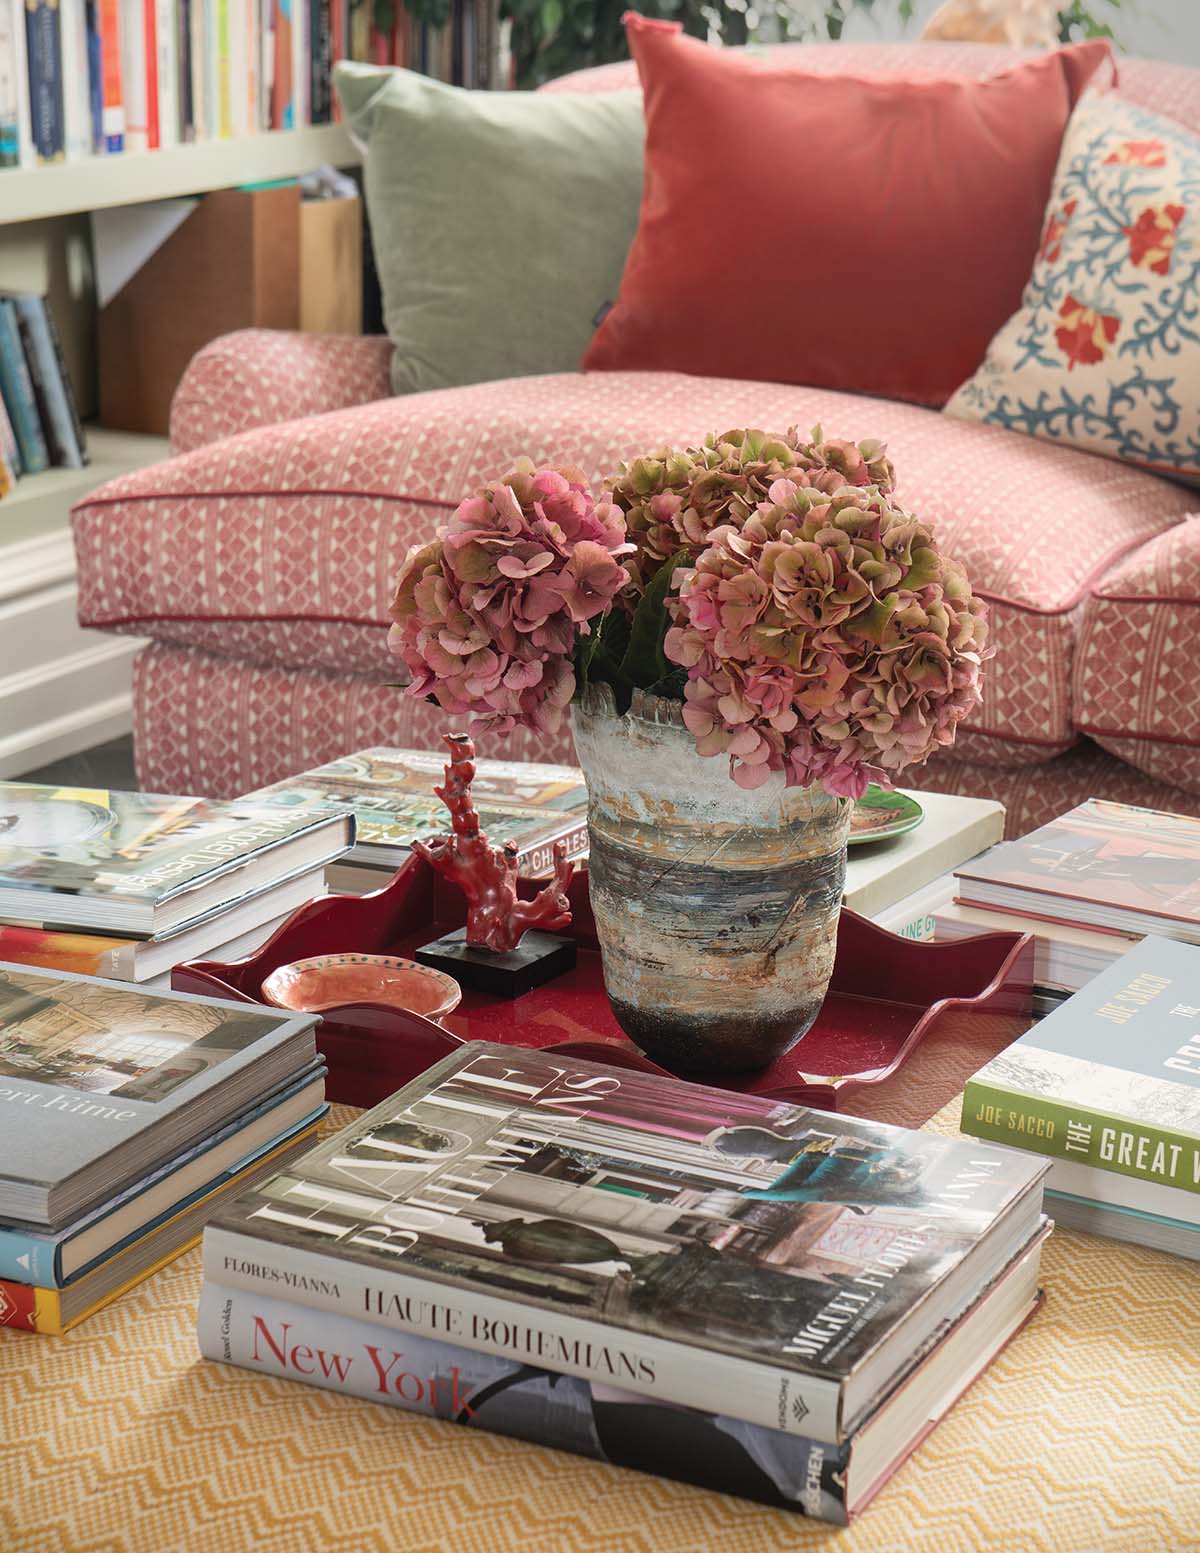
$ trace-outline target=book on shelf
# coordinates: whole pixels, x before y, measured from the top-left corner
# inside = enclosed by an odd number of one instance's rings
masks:
[[[52,1233],[19,1223],[0,1221],[0,1278],[45,1287],[64,1287],[228,1181],[239,1172],[324,1116],[324,1067],[319,1064],[287,1080],[191,1146],[119,1189],[113,1196]]]
[[[67,371],[59,337],[47,299],[39,295],[8,293],[4,299],[12,306],[51,465],[79,469],[90,461],[74,394]]]
[[[391,1333],[446,1338],[464,1347],[781,1430],[838,1445],[955,1318],[1041,1233],[1044,1162],[1020,1154],[536,1051],[473,1043],[448,1057],[287,1170],[226,1205],[204,1232],[204,1271],[208,1281],[367,1321]]]
[[[146,985],[167,974],[176,965],[199,958],[236,959],[258,947],[293,912],[324,892],[324,866],[293,877],[259,894],[231,903],[225,910],[181,931],[153,938],[128,938],[98,933],[73,932],[0,922],[0,962],[18,963]]]
[[[307,1150],[313,1142],[326,1107],[322,1106],[316,1116],[240,1165],[187,1202],[178,1205],[131,1242],[64,1284],[44,1286],[21,1280],[0,1279],[0,1325],[51,1335],[63,1334],[168,1263],[197,1241],[207,1219],[227,1199]]]
[[[254,1004],[240,1005],[177,993],[137,991],[126,984],[14,965],[0,967],[0,1217],[55,1230],[117,1192],[124,1183],[215,1132],[232,1115],[316,1062],[315,1016],[291,1016]]]
[[[607,1382],[563,1374],[518,1358],[488,1355],[437,1337],[393,1336],[364,1320],[322,1312],[269,1295],[205,1282],[199,1305],[198,1332],[200,1351],[208,1359],[366,1399],[435,1419],[505,1435],[755,1500],[836,1524],[851,1522],[1036,1309],[1039,1246],[1019,1253],[969,1309],[946,1327],[935,1348],[841,1446],[712,1411],[668,1405]]]
[[[1200,819],[1092,798],[1019,840],[1006,842],[979,859],[958,869],[958,895],[964,903],[1137,936],[1151,932],[1193,943],[1200,942]]]
[[[376,888],[408,857],[412,840],[429,840],[449,830],[449,813],[433,789],[444,782],[446,752],[371,747],[247,794],[246,802],[298,814],[332,808],[353,813],[357,824],[355,845],[327,875],[331,889],[361,892]],[[568,857],[578,857],[587,851],[586,789],[578,767],[477,759],[472,794],[483,829],[494,846],[510,841],[517,845],[519,870],[526,877],[542,877],[552,872],[554,843],[564,841]]]
[[[91,928],[129,937],[165,936],[223,914],[232,906],[328,864],[354,842],[354,815],[312,808],[295,812],[245,803],[8,782],[0,784],[0,921],[53,929]]]
[[[391,8],[391,24],[375,26],[366,0],[352,8],[348,0],[53,0],[0,0],[0,168],[164,149],[195,141],[241,138],[260,132],[329,124],[339,117],[331,80],[336,62],[350,57],[418,69],[454,85],[484,89],[508,85],[508,69],[497,42],[500,27],[497,0],[456,0],[443,27],[415,21],[400,3]]]
[[[49,467],[50,458],[14,306],[10,300],[0,296],[0,392],[13,427],[20,454],[21,472],[25,475],[39,473]]]
[[[1046,1188],[1058,1217],[1059,1195],[1070,1199],[1063,1221],[1078,1222],[1078,1209],[1105,1209],[1119,1229],[1121,1214],[1140,1214],[1200,1226],[1200,947],[1147,936],[970,1078],[964,1092],[961,1130],[976,1137],[1044,1157],[1052,1162]],[[1200,1257],[1200,1236],[1190,1254]]]

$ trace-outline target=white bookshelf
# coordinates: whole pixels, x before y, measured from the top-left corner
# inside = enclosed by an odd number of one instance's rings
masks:
[[[0,226],[298,176],[324,163],[342,167],[358,164],[359,156],[345,129],[340,124],[262,133],[236,140],[206,141],[170,149],[93,157],[78,161],[0,170]]]

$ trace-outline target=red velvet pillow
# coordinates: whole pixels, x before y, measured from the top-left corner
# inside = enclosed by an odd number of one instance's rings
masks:
[[[1104,42],[1083,43],[1041,56],[985,80],[830,76],[695,41],[670,24],[628,14],[625,25],[644,90],[647,131],[645,183],[638,229],[624,269],[619,295],[584,354],[584,369],[655,369],[833,387],[939,406],[979,367],[990,339],[1018,307],[1031,270],[1062,136],[1072,106],[1109,49]]]

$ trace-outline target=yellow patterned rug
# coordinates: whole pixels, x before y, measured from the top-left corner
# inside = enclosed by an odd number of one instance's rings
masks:
[[[995,1553],[1179,1553],[1200,1547],[1200,1268],[1182,1259],[1059,1231],[1044,1251],[1045,1306],[854,1525],[841,1531],[729,1498],[199,1360],[193,1330],[200,1279],[199,1251],[190,1252],[62,1338],[0,1331],[0,1553],[711,1553],[759,1553],[824,1546],[842,1553],[952,1553],[983,1548]],[[956,1103],[928,1124],[935,1131],[954,1132]]]

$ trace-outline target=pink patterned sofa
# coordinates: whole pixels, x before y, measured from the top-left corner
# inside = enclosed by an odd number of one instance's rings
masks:
[[[623,457],[665,441],[691,442],[713,428],[822,424],[830,436],[884,435],[899,469],[900,500],[931,522],[991,603],[995,654],[983,703],[948,757],[915,778],[920,785],[1002,798],[1016,834],[1089,793],[1200,813],[1200,493],[1111,461],[908,406],[824,390],[666,374],[573,374],[519,379],[404,397],[389,397],[387,340],[247,331],[217,340],[194,359],[172,405],[172,459],[102,487],[74,511],[82,624],[151,638],[135,663],[135,720],[139,777],[146,788],[230,796],[373,741],[431,747],[447,725],[442,713],[388,688],[387,605],[407,547],[431,532],[463,495],[519,454],[578,463],[599,479]],[[984,72],[1011,61],[1010,50],[953,45],[875,46],[810,49],[816,67]],[[1121,91],[1200,130],[1200,71],[1126,60]],[[528,758],[569,758],[569,734],[550,745],[526,733],[481,748]],[[554,84],[557,90],[628,85],[631,67],[615,66]]]

